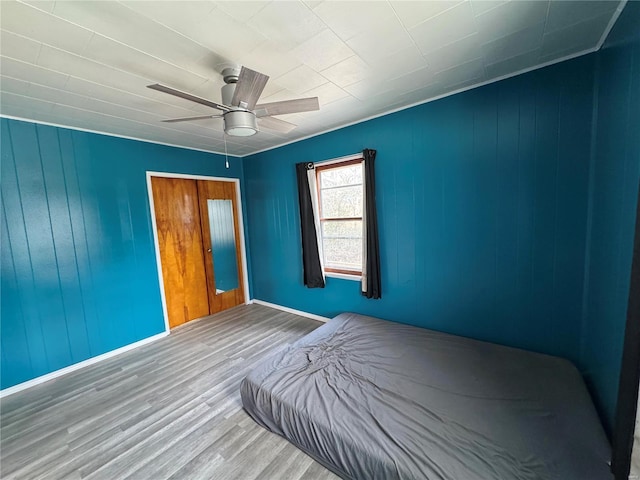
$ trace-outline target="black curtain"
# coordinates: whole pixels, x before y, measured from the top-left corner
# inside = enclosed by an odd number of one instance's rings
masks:
[[[634,247],[627,313],[627,318],[618,393],[617,409],[612,441],[612,463],[611,467],[616,480],[628,479],[630,468],[634,437],[635,421],[637,413],[638,390],[640,379],[640,197],[637,206]],[[640,449],[640,444],[635,446]]]
[[[313,163],[305,163],[296,163],[296,171],[298,188],[299,206],[301,226],[303,269],[304,285],[310,288],[325,288],[325,283],[322,271],[318,248],[318,241],[315,226],[314,215],[309,184],[307,171],[314,168]]]
[[[379,299],[381,294],[380,253],[378,235],[378,228],[377,213],[375,195],[375,165],[376,151],[371,149],[363,149],[365,185],[365,196],[366,236],[365,240],[366,244],[366,292],[363,288],[362,294],[368,298]]]

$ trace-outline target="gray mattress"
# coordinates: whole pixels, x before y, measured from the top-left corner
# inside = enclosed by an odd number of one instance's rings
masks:
[[[611,479],[608,464],[610,447],[579,372],[566,360],[354,314],[341,314],[294,344],[274,354],[246,377],[240,386],[244,408],[259,424],[284,437],[343,478],[358,479],[514,480],[519,479],[596,480]]]

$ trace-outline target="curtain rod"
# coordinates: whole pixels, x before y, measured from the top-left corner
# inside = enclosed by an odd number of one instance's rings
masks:
[[[363,156],[362,151],[358,153],[352,154],[332,159],[317,162],[313,162],[315,166],[320,166],[327,165],[335,163],[338,163],[359,158],[363,158]]]

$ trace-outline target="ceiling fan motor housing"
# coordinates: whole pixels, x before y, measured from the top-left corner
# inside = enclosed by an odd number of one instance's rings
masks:
[[[225,131],[228,135],[235,136],[251,136],[258,132],[256,117],[253,112],[241,110],[234,111],[231,111],[223,114],[225,126]]]

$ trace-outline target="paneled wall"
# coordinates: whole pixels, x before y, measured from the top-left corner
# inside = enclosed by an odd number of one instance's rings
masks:
[[[588,238],[587,277],[584,326],[582,332],[580,365],[609,427],[615,411],[622,352],[633,249],[636,202],[640,177],[640,2],[629,2],[608,38],[604,47],[598,54],[596,81],[597,104],[595,113],[593,163],[591,185],[592,193],[589,214],[590,233]]]
[[[239,159],[230,157],[230,169],[225,169],[223,158],[216,155],[11,120],[1,119],[1,189],[2,195],[1,240],[1,387],[6,388],[162,332],[164,327],[145,174],[147,170],[176,172],[242,178],[242,165]]]
[[[594,55],[590,55],[246,158],[244,164],[255,298],[330,317],[346,310],[579,360],[588,195]],[[360,295],[358,282],[328,277],[326,289],[306,289],[302,283],[301,250],[294,164],[301,161],[320,161],[358,152],[365,148],[377,149],[377,201],[379,218],[383,299],[370,301]]]

